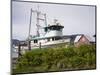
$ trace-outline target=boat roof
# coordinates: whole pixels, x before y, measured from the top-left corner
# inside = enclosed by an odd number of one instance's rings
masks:
[[[82,36],[80,34],[78,37],[77,35],[74,41],[74,42],[78,42],[79,40]]]
[[[32,37],[31,41],[32,40],[38,40],[50,38],[55,37],[63,37],[61,38],[66,39],[71,38],[72,41],[75,40],[76,36],[79,36],[77,35],[65,35],[61,36],[44,36],[36,37]],[[80,34],[80,36],[81,36],[81,35]]]
[[[58,29],[60,28],[64,28],[64,26],[58,25],[50,25],[46,27],[43,28],[48,28],[49,29],[54,28],[58,28]]]
[[[38,40],[50,38],[55,37],[62,37],[60,36],[50,36],[44,37],[46,36],[43,36],[39,37],[35,37],[30,40]]]

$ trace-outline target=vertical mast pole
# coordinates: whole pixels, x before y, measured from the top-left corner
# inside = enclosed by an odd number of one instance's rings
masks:
[[[39,14],[40,14],[39,10],[39,6],[38,5],[37,16],[37,25],[36,23],[37,29],[37,36],[40,36],[39,31]]]
[[[45,25],[47,28],[47,23],[46,14],[44,14],[45,20]]]
[[[28,39],[30,37],[31,25],[32,13],[32,9],[31,7],[30,18],[29,30]]]
[[[31,9],[30,16],[30,20],[29,29],[28,40],[28,49],[31,50],[31,43],[30,38],[31,26],[32,14],[32,7]]]

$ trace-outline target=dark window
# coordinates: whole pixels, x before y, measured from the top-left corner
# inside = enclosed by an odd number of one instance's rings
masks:
[[[56,39],[53,37],[52,40],[53,41]]]
[[[34,43],[38,43],[38,40],[34,40]]]
[[[47,41],[50,41],[50,38],[48,38]]]
[[[60,37],[55,37],[55,40],[60,40],[62,38]]]

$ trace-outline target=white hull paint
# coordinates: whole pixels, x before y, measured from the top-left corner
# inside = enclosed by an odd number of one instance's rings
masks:
[[[53,41],[45,42],[41,42],[41,49],[42,48],[54,46],[58,44],[63,44],[64,42],[67,46],[67,43],[71,40],[67,39],[63,39],[61,40]],[[40,47],[40,43],[39,45],[40,42],[38,43],[37,44],[31,43],[31,47],[32,49],[39,48]]]

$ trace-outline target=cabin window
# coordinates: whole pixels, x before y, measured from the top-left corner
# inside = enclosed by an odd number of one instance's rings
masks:
[[[50,38],[48,38],[47,41],[50,41]]]
[[[38,40],[34,40],[34,43],[38,43]]]
[[[55,40],[60,40],[62,38],[60,37],[55,37]]]
[[[53,41],[56,39],[53,37],[52,40]]]

